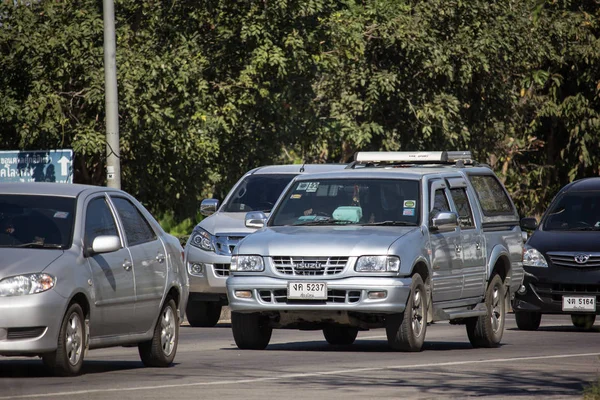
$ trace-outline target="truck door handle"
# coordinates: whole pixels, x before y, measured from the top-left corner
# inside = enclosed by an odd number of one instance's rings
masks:
[[[128,271],[131,269],[132,265],[132,264],[129,260],[125,260],[122,265],[125,270]]]
[[[481,249],[481,245],[478,241],[476,244],[476,250],[480,250]]]
[[[462,249],[460,245],[456,245],[455,248],[456,253],[460,253]]]
[[[160,262],[158,263],[163,263],[165,259],[165,255],[161,253],[158,253],[156,257],[156,261]]]

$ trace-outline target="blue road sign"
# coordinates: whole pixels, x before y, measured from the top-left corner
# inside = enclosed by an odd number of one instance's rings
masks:
[[[0,182],[45,182],[72,183],[73,177],[72,169],[73,153],[72,149],[65,149],[61,150],[15,151],[0,151]]]

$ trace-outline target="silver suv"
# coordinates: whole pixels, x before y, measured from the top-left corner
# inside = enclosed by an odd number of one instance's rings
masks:
[[[523,239],[516,210],[508,193],[489,167],[474,163],[469,152],[368,152],[357,154],[355,162],[343,171],[297,176],[279,200],[269,218],[259,212],[248,213],[246,220],[247,226],[264,228],[247,237],[235,248],[231,263],[232,274],[227,281],[233,333],[237,346],[242,349],[263,349],[268,345],[273,328],[309,329],[322,330],[326,341],[334,345],[352,345],[359,330],[385,327],[389,346],[394,350],[419,351],[423,345],[428,322],[446,320],[459,324],[465,324],[469,339],[475,347],[496,347],[502,338],[507,305],[522,282]]]
[[[186,311],[188,322],[195,327],[212,327],[219,321],[222,305],[227,305],[225,282],[229,275],[230,259],[232,251],[238,241],[257,229],[245,227],[244,219],[247,212],[259,210],[268,214],[281,193],[295,176],[306,173],[344,169],[345,164],[324,164],[302,165],[289,165],[265,166],[251,170],[241,177],[228,194],[220,207],[217,199],[205,199],[201,205],[201,213],[209,217],[202,220],[194,229],[185,248],[185,258],[190,284],[190,296]]]

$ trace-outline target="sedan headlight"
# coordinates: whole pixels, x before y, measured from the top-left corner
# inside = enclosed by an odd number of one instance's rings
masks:
[[[195,228],[193,232],[191,237],[190,244],[196,247],[206,251],[215,251],[214,240],[214,236],[209,233],[205,230],[201,228]]]
[[[542,254],[536,249],[529,246],[525,246],[525,251],[523,255],[523,265],[531,267],[540,267],[547,268],[548,264],[546,260]]]
[[[260,272],[264,270],[264,264],[262,256],[252,255],[235,255],[231,259],[230,271],[251,272]]]
[[[31,274],[15,276],[6,278],[0,281],[0,297],[27,295],[44,292],[54,287],[56,282],[55,277],[44,273],[38,273],[36,274]]]
[[[398,272],[400,268],[400,259],[395,256],[361,256],[358,260],[355,266],[355,271],[360,272]]]

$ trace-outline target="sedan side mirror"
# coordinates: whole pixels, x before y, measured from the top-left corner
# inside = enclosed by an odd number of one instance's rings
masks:
[[[91,248],[87,249],[86,256],[92,256],[98,254],[114,252],[122,248],[121,243],[119,236],[109,235],[100,235],[95,238],[92,243]]]
[[[201,203],[200,209],[200,213],[205,216],[209,216],[213,214],[217,211],[219,203],[219,199],[204,199]]]
[[[458,215],[453,212],[440,212],[434,216],[431,220],[430,228],[433,230],[448,230],[455,229],[458,225]]]
[[[255,211],[246,213],[245,222],[245,226],[249,228],[256,229],[260,229],[266,226],[267,217],[264,212],[260,211]]]
[[[536,229],[537,229],[538,225],[536,218],[530,217],[525,217],[520,220],[520,226],[523,230],[527,230],[532,231]]]

